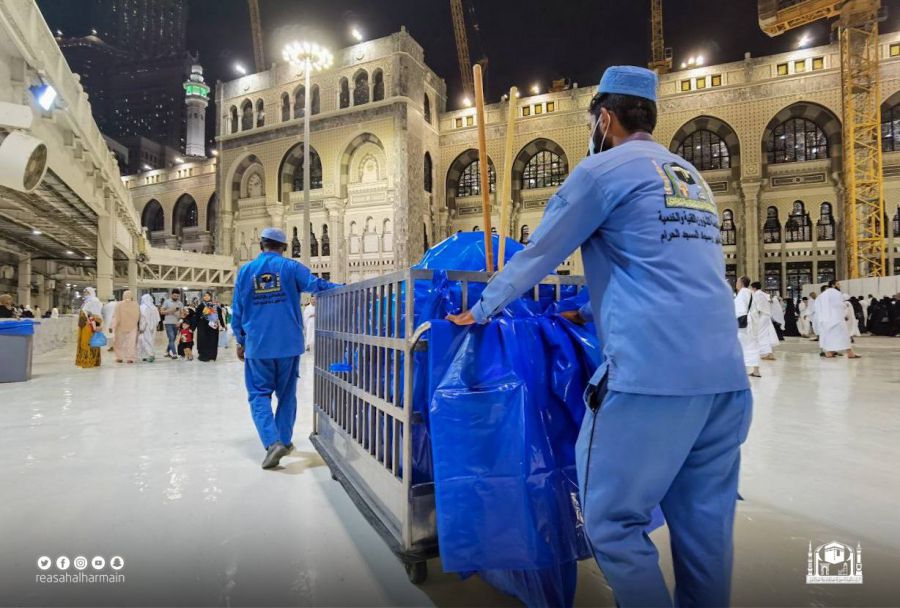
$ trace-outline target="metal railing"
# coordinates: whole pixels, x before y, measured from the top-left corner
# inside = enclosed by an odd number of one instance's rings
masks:
[[[432,270],[408,269],[327,291],[317,296],[315,355],[313,443],[364,514],[382,535],[397,555],[409,565],[423,565],[424,560],[437,555],[433,484],[413,485],[412,425],[417,422],[413,406],[414,351],[426,348],[428,344],[422,339],[430,325],[427,321],[415,328],[414,287],[417,281],[431,282],[435,276]],[[446,272],[448,280],[460,285],[463,310],[468,308],[472,283],[485,284],[491,276],[486,272]],[[552,275],[540,283],[555,286],[553,300],[560,300],[563,285],[583,286],[583,278]],[[535,286],[531,296],[537,299],[539,286]]]

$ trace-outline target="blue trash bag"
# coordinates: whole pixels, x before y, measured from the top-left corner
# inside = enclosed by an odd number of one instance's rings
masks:
[[[487,582],[533,606],[571,606],[574,597],[577,560],[590,557],[578,500],[578,485],[575,464],[575,444],[585,409],[581,397],[600,351],[588,333],[558,317],[532,316],[520,318],[501,318],[486,325],[467,330],[444,374],[437,382],[430,409],[439,544],[444,570],[465,573],[478,572]],[[432,331],[438,344],[447,327],[436,322]]]

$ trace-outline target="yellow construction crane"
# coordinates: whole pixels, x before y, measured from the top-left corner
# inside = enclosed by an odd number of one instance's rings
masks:
[[[250,21],[254,56],[254,60],[256,72],[261,72],[266,69],[259,8],[259,4],[258,0],[248,0],[248,4]]]
[[[472,95],[474,88],[466,28],[462,3],[462,0],[450,0],[453,27],[458,57],[458,60],[464,93],[467,97]]]
[[[672,49],[665,47],[664,40],[664,33],[662,5],[662,0],[651,0],[651,60],[648,67],[660,75],[668,73],[672,67],[673,58]]]
[[[838,17],[837,26],[840,44],[842,91],[844,160],[844,175],[846,194],[847,236],[850,278],[886,276],[884,208],[881,135],[880,84],[878,61],[878,16],[881,0],[758,0],[759,24],[765,33],[774,36],[823,18]]]

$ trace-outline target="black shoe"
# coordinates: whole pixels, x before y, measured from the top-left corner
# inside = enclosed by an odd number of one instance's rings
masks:
[[[269,446],[266,456],[263,461],[262,466],[263,469],[271,469],[279,465],[280,459],[289,453],[288,447],[287,449],[282,442],[278,441]]]
[[[288,451],[288,453],[293,452],[294,448],[294,444],[293,443],[289,443],[285,446]]]

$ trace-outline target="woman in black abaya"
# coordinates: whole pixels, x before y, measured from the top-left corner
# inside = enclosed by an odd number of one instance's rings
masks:
[[[211,292],[205,292],[195,314],[195,344],[198,361],[215,361],[217,357],[219,332],[225,327],[225,323],[221,307],[215,303]]]

